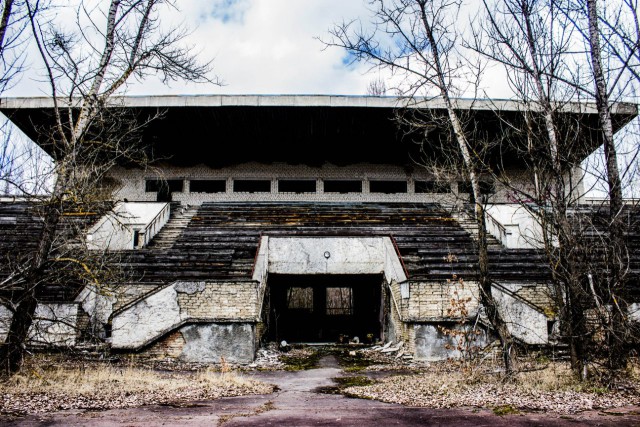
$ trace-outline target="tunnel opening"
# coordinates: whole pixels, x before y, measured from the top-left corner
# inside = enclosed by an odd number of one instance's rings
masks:
[[[269,299],[269,315],[267,336],[270,341],[279,341],[285,340],[290,343],[313,343],[346,342],[357,336],[360,342],[372,342],[382,337],[383,329],[383,295],[382,290],[383,278],[382,274],[326,274],[306,275],[270,274],[268,279]]]

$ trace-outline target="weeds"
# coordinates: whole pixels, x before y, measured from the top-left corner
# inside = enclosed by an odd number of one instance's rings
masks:
[[[492,409],[494,414],[499,416],[512,415],[520,413],[517,409],[510,405],[499,405],[501,406],[497,406]]]

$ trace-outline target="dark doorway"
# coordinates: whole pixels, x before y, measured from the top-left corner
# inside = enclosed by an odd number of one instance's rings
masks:
[[[156,198],[157,202],[172,202],[172,193],[177,192],[182,192],[184,183],[183,180],[175,179],[166,180],[160,179],[147,179],[145,183],[145,192],[157,192],[157,196]]]
[[[294,275],[270,274],[268,281],[270,300],[268,336],[270,340],[294,342],[338,342],[341,337],[350,339],[356,336],[363,342],[380,337],[382,332],[381,289],[383,279],[381,275]]]

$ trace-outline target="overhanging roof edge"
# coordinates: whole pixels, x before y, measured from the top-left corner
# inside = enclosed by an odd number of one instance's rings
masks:
[[[115,107],[136,108],[202,107],[230,107],[234,106],[261,107],[347,107],[385,108],[398,109],[404,108],[415,109],[445,109],[445,104],[441,98],[416,98],[334,95],[162,95],[158,96],[123,96],[110,98],[110,105]],[[502,99],[484,99],[476,100],[464,98],[453,99],[456,108],[463,110],[490,111],[535,111],[540,110],[518,101]],[[52,97],[9,97],[0,99],[0,109],[52,109],[54,105]],[[561,105],[559,110],[569,113],[597,114],[596,103],[586,102],[568,102]],[[636,116],[638,112],[638,104],[618,102],[612,105],[612,113]],[[62,105],[67,105],[67,99],[60,100]],[[72,102],[79,102],[81,98],[74,98]]]

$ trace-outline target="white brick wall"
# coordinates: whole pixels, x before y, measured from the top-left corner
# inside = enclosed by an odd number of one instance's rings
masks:
[[[203,165],[183,168],[167,165],[144,170],[136,169],[115,168],[110,175],[121,183],[116,191],[115,198],[121,200],[126,198],[130,201],[156,201],[156,192],[145,192],[145,179],[155,179],[159,178],[184,180],[184,191],[171,194],[173,200],[193,205],[197,205],[207,201],[286,201],[387,202],[439,202],[452,203],[455,199],[455,194],[420,194],[414,192],[414,180],[433,180],[426,170],[418,167],[414,169],[391,165],[382,165],[360,164],[343,167],[328,165],[317,167],[302,165],[248,163],[231,167],[215,169]],[[317,192],[304,194],[284,193],[277,193],[276,179],[318,179]],[[322,179],[346,179],[363,181],[363,192],[347,194],[323,193]],[[233,178],[240,179],[267,179],[272,181],[271,193],[232,193]],[[227,193],[189,193],[189,182],[193,179],[227,179]],[[407,193],[393,194],[369,193],[369,180],[408,180]],[[520,186],[528,187],[527,178],[519,171],[513,171],[513,181]],[[491,197],[492,202],[508,202],[508,191],[499,188],[497,194]],[[453,185],[453,191],[457,191],[457,186]]]

